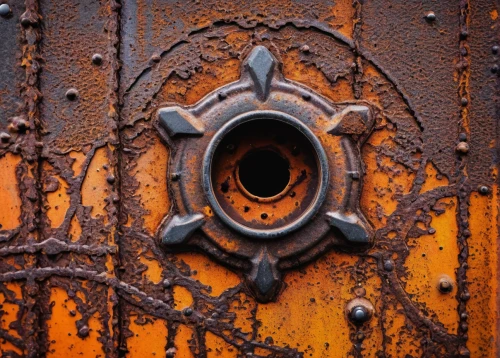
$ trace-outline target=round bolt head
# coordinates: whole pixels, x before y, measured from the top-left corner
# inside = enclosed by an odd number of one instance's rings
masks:
[[[92,60],[93,64],[98,65],[102,64],[102,55],[98,53],[97,53],[92,56]]]
[[[7,4],[4,4],[0,5],[0,16],[4,17],[8,16],[11,12],[10,6]]]
[[[468,99],[464,97],[464,98],[461,99],[461,105],[463,106],[467,106],[468,102]]]
[[[8,141],[12,138],[11,137],[8,133],[4,132],[1,132],[0,134],[0,138],[1,142],[5,142],[3,143],[10,142]]]
[[[363,306],[356,306],[351,310],[350,317],[351,321],[356,324],[361,324],[369,320],[370,316],[369,311]]]
[[[438,288],[440,292],[445,293],[450,293],[453,289],[453,284],[450,280],[446,278],[442,278],[439,282]]]
[[[394,262],[391,260],[388,260],[384,261],[384,269],[387,271],[393,271],[394,269]]]
[[[183,311],[183,314],[186,316],[191,316],[193,312],[193,309],[189,307],[187,309],[186,307]]]
[[[163,287],[165,288],[169,288],[171,287],[171,283],[168,279],[164,279],[166,280],[163,280]]]
[[[493,65],[491,69],[492,74],[493,73],[497,73],[499,70],[499,66],[497,65]]]
[[[72,101],[76,100],[79,94],[77,90],[75,88],[71,88],[66,92],[66,96],[68,100]]]
[[[459,141],[463,142],[467,141],[467,134],[465,133],[460,133],[459,136]]]
[[[479,193],[483,195],[487,195],[489,192],[490,191],[488,186],[483,185],[478,188]]]
[[[431,11],[426,14],[425,19],[429,21],[434,21],[436,20],[436,16],[434,12]]]
[[[493,54],[498,54],[499,50],[499,46],[498,45],[494,45],[491,50]]]
[[[81,327],[78,331],[78,335],[81,337],[87,337],[89,334],[89,327],[85,325]]]
[[[469,145],[468,144],[464,142],[460,142],[456,147],[456,151],[459,153],[464,154],[468,153],[469,149]]]
[[[468,301],[470,298],[470,293],[466,291],[462,293],[461,297],[460,297],[462,301]]]

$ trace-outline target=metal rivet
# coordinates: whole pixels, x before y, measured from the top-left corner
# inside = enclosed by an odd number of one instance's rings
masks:
[[[79,94],[77,90],[75,88],[71,88],[66,92],[66,96],[68,100],[72,101],[76,100]]]
[[[499,46],[495,45],[493,45],[491,50],[493,54],[497,54],[499,51]]]
[[[461,105],[463,106],[467,106],[468,102],[468,99],[464,97],[462,98],[461,99]]]
[[[171,283],[168,279],[164,279],[162,283],[164,288],[168,288],[167,289],[171,287]]]
[[[218,95],[219,100],[221,100],[221,101],[227,98],[227,94],[224,92],[219,92]]]
[[[468,301],[470,298],[470,293],[466,291],[462,293],[460,297],[462,301]]]
[[[450,293],[453,289],[453,283],[447,278],[443,278],[441,279],[440,279],[438,287],[440,292],[445,293]]]
[[[384,269],[387,271],[393,271],[394,269],[394,262],[391,260],[388,260],[384,261]]]
[[[459,348],[459,357],[465,357],[463,358],[470,357],[470,352],[467,347],[463,347],[463,346]],[[465,337],[462,338],[466,339]]]
[[[5,142],[9,142],[9,141],[11,137],[8,133],[4,132],[1,132],[0,135],[0,140],[5,143]]]
[[[429,234],[433,234],[436,233],[436,229],[432,228],[429,228],[428,232]]]
[[[302,98],[307,101],[309,101],[311,99],[311,95],[308,93],[304,93],[303,95],[302,93]]]
[[[499,66],[497,65],[493,65],[491,69],[492,74],[493,73],[497,73],[499,70]]]
[[[466,320],[468,318],[468,314],[465,312],[460,315],[460,316],[462,320]]]
[[[456,147],[456,151],[459,153],[464,154],[468,153],[469,149],[469,145],[468,144],[464,142],[460,142]]]
[[[187,309],[186,307],[183,311],[183,314],[186,316],[191,316],[193,313],[193,309],[189,307]]]
[[[351,310],[350,315],[350,317],[351,321],[357,324],[360,324],[365,322],[369,320],[370,316],[368,311],[365,307],[361,306],[356,306]]]
[[[81,327],[78,331],[78,335],[81,337],[87,337],[89,334],[89,327],[85,325]]]
[[[103,61],[102,55],[98,53],[97,53],[92,56],[92,60],[93,64],[98,65],[102,64],[102,59]]]
[[[478,188],[479,193],[483,195],[487,195],[489,192],[490,191],[488,186],[483,185]]]
[[[261,218],[265,220],[266,219],[268,218],[268,214],[266,213],[262,213],[261,216]]]
[[[109,184],[113,184],[115,181],[115,176],[111,174],[109,175],[108,175],[106,179]]]
[[[470,230],[466,229],[464,231],[463,229],[462,235],[465,237],[470,237],[471,235],[471,234]]]
[[[434,21],[436,20],[436,16],[434,12],[431,11],[426,14],[425,19],[429,21]]]
[[[310,51],[310,47],[308,45],[304,45],[300,47],[300,51],[304,52],[308,52]]]
[[[157,54],[153,54],[151,57],[151,61],[155,62],[156,63],[160,62],[161,60],[161,56]]]
[[[462,31],[461,31],[460,35],[460,39],[463,40],[465,40],[468,36],[468,34],[469,36],[468,31],[464,30]]]
[[[10,6],[7,4],[4,4],[0,5],[0,16],[5,17],[7,17],[11,12]]]
[[[459,136],[459,141],[463,142],[467,141],[467,134],[465,133],[460,133]]]
[[[172,173],[171,176],[171,180],[174,181],[178,181],[180,178],[180,174],[178,173]]]

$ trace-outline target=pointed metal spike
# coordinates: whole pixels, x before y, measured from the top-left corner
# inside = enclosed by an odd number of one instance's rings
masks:
[[[259,254],[251,260],[253,267],[251,273],[247,277],[251,287],[255,294],[257,299],[261,302],[268,302],[274,298],[281,285],[281,276],[276,267],[277,260],[268,254],[266,249],[263,249]]]
[[[371,125],[371,120],[372,118],[370,110],[367,106],[359,105],[352,105],[347,107],[341,112],[335,115],[332,119],[333,123],[327,131],[330,134],[337,135],[342,134],[355,135],[359,135],[367,131]]]
[[[366,243],[370,242],[373,235],[373,232],[370,226],[362,220],[360,218],[357,214],[345,214],[341,212],[337,211],[335,212],[329,212],[326,214],[328,218],[330,226],[336,227],[340,230],[347,240],[354,242]]]
[[[158,114],[159,122],[162,127],[172,136],[179,134],[198,135],[203,135],[204,131],[204,126],[198,119],[188,112],[180,107],[175,106],[173,107],[168,107],[159,109]]]
[[[251,53],[248,58],[247,62],[245,66],[250,74],[254,82],[256,95],[261,101],[265,101],[268,96],[275,66],[275,61],[272,55],[266,47],[262,46],[257,46]]]
[[[203,225],[204,221],[204,214],[197,214],[182,216],[176,215],[171,218],[163,230],[161,235],[162,243],[166,245],[170,245],[179,244],[183,242],[190,237],[191,234],[197,229]]]

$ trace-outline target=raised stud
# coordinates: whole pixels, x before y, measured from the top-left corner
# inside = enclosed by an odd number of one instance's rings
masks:
[[[359,326],[371,319],[374,313],[374,309],[373,305],[370,301],[365,298],[361,297],[357,297],[348,302],[346,306],[346,316],[354,325]]]
[[[183,242],[190,237],[193,232],[204,224],[204,214],[193,214],[184,216],[176,215],[172,217],[165,227],[161,235],[162,239],[162,243],[165,245],[172,245],[179,244]]]
[[[163,108],[158,111],[158,116],[160,125],[172,136],[180,134],[193,135],[203,135],[204,131],[204,127],[202,123],[195,117],[191,114],[185,110],[176,106],[172,107]]]
[[[356,306],[351,310],[350,314],[350,318],[353,323],[357,324],[361,324],[369,320],[370,316],[368,311],[365,307],[361,306]]]
[[[10,6],[7,4],[1,4],[0,7],[0,16],[5,17],[7,17],[11,12]]]
[[[101,65],[103,60],[102,55],[98,53],[97,53],[92,56],[92,60],[93,64],[97,65]]]
[[[10,142],[8,141],[11,139],[11,135],[5,132],[0,132],[0,141],[4,143]]]
[[[435,21],[437,17],[436,16],[434,12],[431,11],[429,12],[425,15],[425,19],[428,21]]]
[[[462,142],[458,143],[455,149],[459,154],[467,154],[469,151],[469,145],[465,142]]]
[[[452,280],[446,277],[444,277],[439,280],[438,288],[441,293],[449,293],[453,291],[453,285]]]
[[[79,95],[79,94],[78,90],[74,88],[69,88],[66,93],[66,97],[68,100],[73,101],[77,99]]]
[[[270,87],[275,66],[275,61],[268,49],[263,46],[257,46],[251,53],[245,65],[254,83],[256,96],[262,101],[265,101],[269,94]]]
[[[484,185],[480,186],[479,185],[478,191],[481,195],[485,195],[489,194],[490,190],[488,186]]]
[[[341,212],[337,211],[335,212],[329,212],[326,214],[328,218],[330,226],[335,227],[340,230],[347,240],[353,242],[368,243],[372,239],[373,233],[371,229],[367,224],[362,221],[358,215],[354,214],[345,214]]]

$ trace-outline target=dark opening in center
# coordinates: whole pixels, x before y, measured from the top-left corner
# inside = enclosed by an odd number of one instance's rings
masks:
[[[290,180],[289,164],[287,160],[273,150],[265,149],[261,149],[249,153],[240,161],[238,172],[239,179],[244,188],[251,194],[258,197],[265,198],[275,196],[284,190],[287,186]]]

